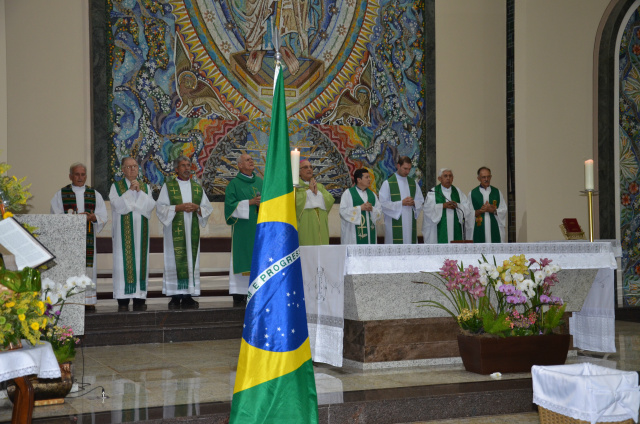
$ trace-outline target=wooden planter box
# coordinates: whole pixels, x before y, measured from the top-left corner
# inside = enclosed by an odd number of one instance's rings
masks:
[[[497,338],[476,336],[458,335],[458,345],[461,357],[466,370],[472,372],[480,374],[490,374],[496,372],[507,373],[512,372],[530,372],[532,365],[560,365],[565,363],[570,343],[570,334],[552,334],[549,335]]]

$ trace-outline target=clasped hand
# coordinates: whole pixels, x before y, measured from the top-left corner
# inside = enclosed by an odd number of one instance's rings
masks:
[[[195,212],[199,209],[199,205],[189,202],[187,203],[183,203],[179,205],[176,205],[175,210],[177,212],[181,212],[179,211],[186,212]]]
[[[361,205],[361,210],[363,211],[367,211],[371,212],[373,209],[373,207],[371,203],[367,202]]]
[[[413,198],[409,196],[402,200],[402,206],[415,206],[415,203]]]

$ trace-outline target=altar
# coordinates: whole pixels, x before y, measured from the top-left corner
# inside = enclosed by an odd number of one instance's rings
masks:
[[[452,318],[439,309],[420,306],[417,301],[430,299],[446,303],[445,298],[432,287],[414,282],[436,282],[437,278],[431,274],[438,271],[445,259],[457,259],[466,265],[477,264],[483,253],[490,262],[495,257],[497,264],[518,253],[534,259],[548,258],[563,269],[558,274],[560,282],[553,288],[553,294],[562,298],[567,305],[566,312],[572,312],[569,328],[574,338],[574,347],[607,352],[614,352],[614,271],[617,265],[610,242],[552,242],[544,243],[417,245],[352,245],[346,247],[344,270],[344,316],[343,361],[345,366],[366,369],[406,366],[447,364],[460,362],[457,342],[458,326]],[[588,311],[582,311],[586,301]]]

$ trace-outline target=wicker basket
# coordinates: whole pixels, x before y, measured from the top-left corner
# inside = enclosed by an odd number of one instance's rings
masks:
[[[540,424],[590,424],[589,421],[578,420],[549,410],[544,407],[538,406]],[[598,424],[606,424],[610,423],[625,424],[634,424],[633,419],[626,419],[628,420],[611,422],[611,421],[603,422],[605,421],[598,421]]]

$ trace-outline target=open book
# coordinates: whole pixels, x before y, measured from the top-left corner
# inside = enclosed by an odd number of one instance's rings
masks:
[[[12,217],[0,221],[0,244],[8,250],[14,255],[17,268],[21,270],[25,267],[35,268],[55,258],[56,257]]]

